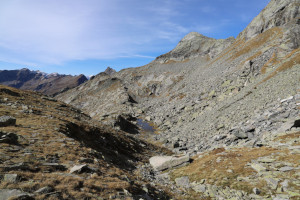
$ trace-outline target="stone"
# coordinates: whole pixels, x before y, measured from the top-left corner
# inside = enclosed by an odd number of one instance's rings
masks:
[[[33,200],[35,199],[28,194],[20,190],[14,189],[0,189],[0,200],[6,200],[10,199],[11,200],[11,199],[18,200]]]
[[[295,97],[291,96],[285,99],[283,99],[279,102],[283,103],[287,101],[289,101],[293,99]]]
[[[71,168],[70,171],[71,175],[73,173],[82,173],[86,172],[89,173],[95,171],[88,166],[89,165],[84,164],[82,165],[76,165]]]
[[[274,163],[272,162],[276,161],[276,159],[263,157],[261,158],[260,159],[259,157],[258,162],[265,163]]]
[[[43,187],[39,189],[36,191],[35,192],[35,193],[40,194],[44,194],[49,193],[54,191],[54,189],[52,187],[48,186],[44,187]]]
[[[286,167],[282,167],[278,170],[284,172],[290,171],[294,169],[294,167],[284,166]]]
[[[259,195],[261,192],[261,190],[257,188],[253,188],[253,193],[257,195]]]
[[[256,163],[252,163],[251,166],[252,168],[258,172],[266,171],[266,168],[265,167],[261,165]]]
[[[16,163],[18,164],[9,165],[5,165],[0,167],[1,169],[2,167],[4,171],[12,171],[23,170],[25,171],[29,169],[28,165],[24,163]]]
[[[147,121],[151,121],[151,117],[150,116],[146,116],[145,119]]]
[[[190,188],[190,184],[189,177],[187,176],[182,176],[184,177],[176,178],[175,181],[176,185],[180,187],[186,188]]]
[[[219,141],[224,139],[228,136],[226,135],[216,135],[214,138],[215,141]]]
[[[66,170],[66,166],[62,165],[58,163],[43,163],[42,166],[46,168],[46,171],[64,171]]]
[[[237,130],[233,132],[234,136],[238,139],[244,139],[248,138],[247,132],[246,134],[245,132],[241,130]]]
[[[89,158],[81,158],[79,161],[79,163],[94,163],[94,160]]]
[[[9,116],[1,116],[0,119],[0,127],[13,126],[16,124],[16,118]]]
[[[278,183],[279,181],[272,178],[265,178],[265,180],[270,188],[274,190],[276,190],[278,185]]]
[[[192,187],[192,188],[195,192],[199,192],[203,193],[207,191],[207,187],[203,184],[198,184]]]
[[[149,160],[150,164],[154,169],[154,170],[158,171],[162,171],[168,169],[178,166],[179,166],[188,162],[189,162],[190,158],[189,155],[186,155],[181,157],[169,156],[155,156],[150,158]]]
[[[6,133],[0,132],[0,143],[16,144],[18,144],[18,136],[14,133]]]
[[[17,175],[19,174],[5,174],[4,177],[4,182],[14,183],[18,182],[19,178],[21,178]]]

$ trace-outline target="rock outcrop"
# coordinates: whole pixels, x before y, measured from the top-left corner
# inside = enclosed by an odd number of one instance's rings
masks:
[[[299,1],[297,0],[271,0],[269,4],[262,11],[258,16],[254,18],[250,24],[248,25],[246,29],[239,34],[238,38],[244,38],[247,40],[252,38],[259,34],[260,34],[272,28],[286,25],[297,24],[299,25],[300,21],[300,8]],[[295,30],[293,30],[294,33],[298,35],[298,41],[299,39],[299,29]]]

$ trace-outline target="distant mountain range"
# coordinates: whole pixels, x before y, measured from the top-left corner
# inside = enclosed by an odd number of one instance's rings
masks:
[[[47,74],[43,72],[37,71],[32,71],[26,68],[18,70],[0,70],[0,84],[6,85],[24,90],[31,90],[40,92],[47,95],[54,96],[62,92],[75,87],[83,83],[88,80],[87,77],[82,74],[77,76],[68,75],[64,75],[56,73]]]

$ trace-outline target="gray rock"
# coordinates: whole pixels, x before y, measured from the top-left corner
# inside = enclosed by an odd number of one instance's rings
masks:
[[[6,133],[0,132],[0,143],[16,144],[18,144],[18,136],[14,133]]]
[[[268,185],[271,189],[276,190],[278,185],[278,183],[279,181],[272,178],[265,178],[266,181]]]
[[[0,167],[1,169],[2,167],[4,171],[12,171],[23,170],[25,171],[29,169],[28,165],[24,163],[16,163],[18,164],[9,165],[5,165]]]
[[[252,163],[251,166],[252,168],[258,172],[266,171],[266,168],[265,167],[261,165],[256,163]]]
[[[64,171],[66,170],[66,166],[63,165],[58,163],[44,163],[41,165],[47,169],[44,170],[49,171],[58,171],[56,170],[60,171]]]
[[[258,162],[265,163],[274,163],[272,162],[276,161],[276,159],[263,157],[261,158],[260,159],[259,157]]]
[[[282,167],[278,170],[284,172],[293,170],[294,168],[295,167],[284,166],[286,167]]]
[[[14,189],[0,189],[0,200],[6,200],[10,199],[17,200],[34,200],[34,198],[29,195],[30,194],[24,192],[20,190]]]
[[[4,180],[6,182],[14,183],[18,182],[20,177],[19,178],[18,174],[5,174],[4,177],[3,181]]]
[[[150,164],[154,169],[154,170],[158,171],[162,171],[168,169],[178,166],[179,166],[186,163],[190,161],[189,155],[185,155],[187,156],[178,157],[172,156],[155,156],[150,158],[149,160]]]
[[[233,131],[234,136],[238,139],[244,139],[248,138],[248,137],[247,133],[240,129],[237,129]]]
[[[203,193],[207,191],[207,186],[206,188],[205,184],[198,184],[192,187],[192,188],[194,191]]]
[[[54,191],[54,189],[52,187],[48,186],[44,187],[43,187],[39,189],[36,191],[35,192],[35,193],[40,194],[44,194],[49,193]]]
[[[0,127],[13,126],[16,124],[16,118],[9,116],[1,116],[0,119]]]
[[[95,171],[86,164],[82,164],[84,165],[76,165],[71,168],[70,171],[71,175],[73,173],[82,173],[86,172],[89,173]]]
[[[258,16],[254,18],[250,24],[238,35],[238,38],[243,38],[248,39],[252,38],[261,33],[271,28],[284,25],[294,20],[296,24],[296,22],[295,18],[299,17],[299,14],[297,15],[299,7],[293,6],[293,2],[297,2],[297,0],[271,0],[269,4],[267,6]]]
[[[260,189],[256,188],[253,188],[253,193],[257,195],[259,195],[261,193]]]
[[[175,181],[176,185],[180,187],[186,188],[190,188],[190,184],[189,177],[187,176],[183,176],[185,177],[176,178]]]

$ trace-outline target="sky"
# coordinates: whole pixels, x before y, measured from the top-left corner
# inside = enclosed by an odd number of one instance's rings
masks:
[[[223,39],[232,36],[236,37],[267,4],[270,0],[146,0],[11,0],[0,0],[0,70],[27,68],[34,70],[38,70],[48,73],[58,72],[59,73],[76,75],[80,74],[93,75],[103,71],[109,66],[119,71],[124,68],[142,66],[150,62],[160,55],[171,51],[183,37],[190,32],[195,31],[212,38]]]

